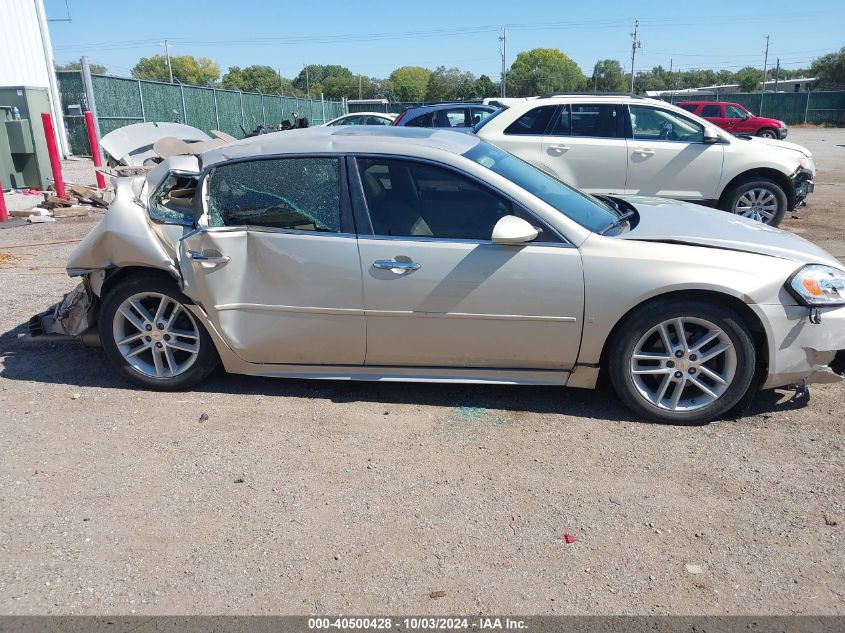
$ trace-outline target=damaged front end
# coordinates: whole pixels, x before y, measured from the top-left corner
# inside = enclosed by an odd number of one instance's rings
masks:
[[[91,289],[86,276],[83,281],[72,291],[66,294],[61,301],[47,310],[32,317],[28,324],[30,339],[37,342],[55,342],[74,339],[80,340],[87,345],[99,346],[99,337],[95,326],[98,301]]]

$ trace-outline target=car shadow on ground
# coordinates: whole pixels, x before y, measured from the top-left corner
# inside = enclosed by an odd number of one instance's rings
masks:
[[[510,411],[560,414],[607,421],[649,423],[632,414],[618,400],[608,385],[600,385],[596,390],[533,386],[415,383],[411,389],[408,383],[306,380],[230,375],[220,370],[192,391],[199,394],[211,393],[328,399],[336,404],[361,402],[446,407],[462,407]],[[105,389],[122,389],[133,388],[116,375],[101,349],[86,346],[77,341],[35,342],[20,337],[28,331],[25,323],[0,335],[0,376],[6,380],[27,381],[76,387],[89,387]],[[742,413],[742,417],[807,406],[807,398],[787,399],[782,391],[760,392]],[[725,422],[743,419],[735,417],[726,417]]]

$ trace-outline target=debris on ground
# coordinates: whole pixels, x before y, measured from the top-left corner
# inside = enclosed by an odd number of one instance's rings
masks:
[[[74,393],[70,396],[72,400],[76,400],[80,398],[82,394],[78,393]]]
[[[567,544],[571,544],[576,543],[577,539],[574,535],[567,533],[566,532],[563,536],[564,540]]]
[[[444,591],[432,591],[428,596],[432,599],[437,599],[441,598],[446,597],[446,592]]]
[[[10,253],[0,252],[0,266],[6,263],[12,263],[19,257]]]
[[[691,574],[703,574],[703,569],[700,565],[692,564],[686,564],[685,567],[686,571]]]
[[[838,523],[835,519],[831,517],[826,513],[824,514],[823,515],[824,521],[826,526],[836,526]]]
[[[239,484],[244,483],[245,481],[243,477],[239,477],[234,480],[234,483]]]
[[[205,412],[203,412],[199,417],[199,422],[204,422],[208,420],[209,420],[210,416]]]

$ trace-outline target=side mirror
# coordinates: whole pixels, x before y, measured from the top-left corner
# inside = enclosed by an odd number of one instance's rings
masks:
[[[508,215],[501,218],[494,226],[491,239],[493,243],[502,244],[518,244],[532,241],[538,237],[539,233],[533,226],[523,219],[512,215]]]
[[[705,127],[703,135],[703,143],[715,143],[719,141],[721,137],[715,129],[711,127]]]

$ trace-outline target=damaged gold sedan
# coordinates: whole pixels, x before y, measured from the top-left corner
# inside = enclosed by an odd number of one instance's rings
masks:
[[[31,319],[32,336],[98,338],[117,371],[131,382],[153,389],[186,390],[206,378],[220,363],[230,373],[305,378],[559,385],[592,388],[603,369],[621,398],[637,415],[683,425],[711,420],[747,401],[757,389],[839,380],[845,342],[845,269],[833,256],[795,235],[699,206],[660,199],[587,196],[470,134],[411,128],[349,127],[300,130],[259,136],[192,155],[170,156],[146,175],[116,179],[116,198],[105,216],[72,254],[67,271],[83,282],[57,306]]]

